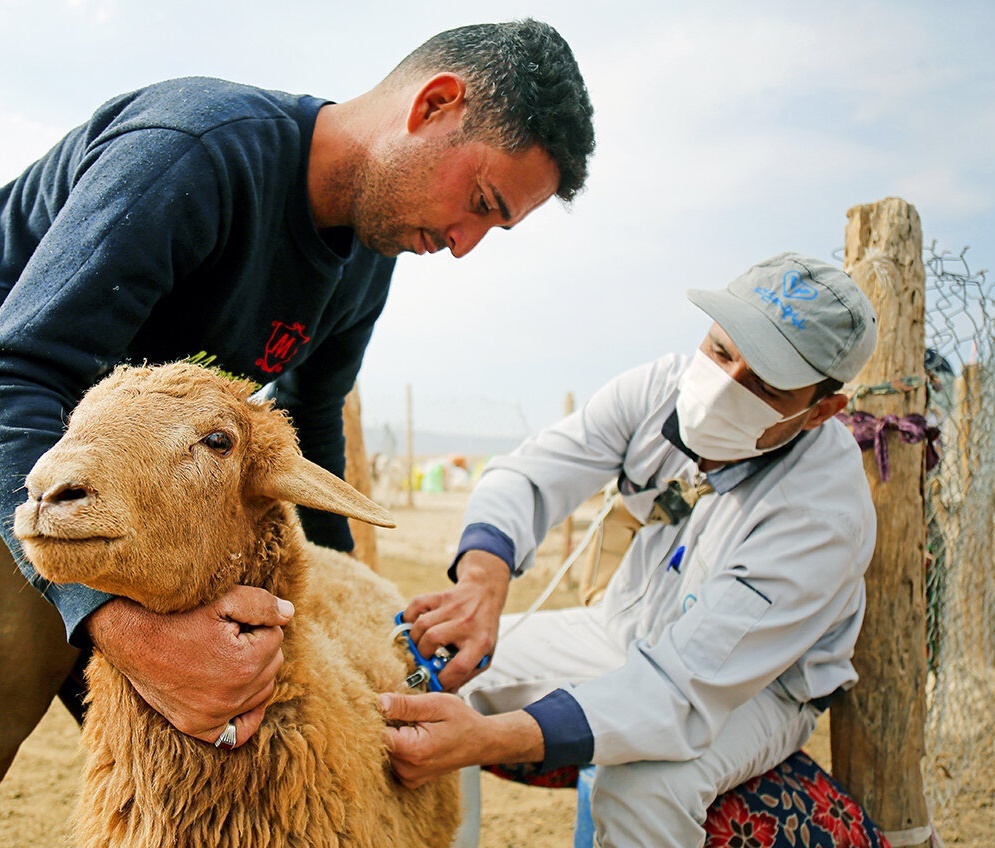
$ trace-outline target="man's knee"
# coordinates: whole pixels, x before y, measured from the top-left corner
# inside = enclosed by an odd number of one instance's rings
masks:
[[[811,707],[802,707],[769,690],[765,690],[732,713],[714,742],[700,757],[686,761],[636,762],[597,769],[592,797],[592,809],[602,843],[607,848],[641,845],[693,847],[704,844],[705,833],[703,827],[708,808],[719,794],[775,766],[801,746],[814,728],[819,713]]]
[[[709,805],[715,796],[715,789],[692,761],[687,763],[673,762],[637,762],[616,766],[597,768],[591,799],[591,805],[600,844],[607,848],[626,848],[643,845],[692,847],[703,844],[705,834],[702,826]]]
[[[22,741],[32,732],[71,673],[79,656],[79,651],[67,644],[63,623],[57,611],[23,577],[6,547],[0,543],[0,657],[4,670],[0,683],[0,779],[7,772]]]

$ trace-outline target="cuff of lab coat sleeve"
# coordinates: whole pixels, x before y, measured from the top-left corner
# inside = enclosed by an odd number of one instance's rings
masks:
[[[470,550],[481,550],[491,553],[500,558],[507,564],[512,574],[515,574],[514,566],[515,554],[514,542],[508,535],[494,526],[484,523],[469,524],[464,530],[458,548],[457,553],[447,573],[449,577],[455,583],[457,579],[456,567],[463,555]]]
[[[591,762],[594,752],[594,738],[588,721],[580,705],[566,690],[558,689],[524,708],[539,724],[544,739],[545,757],[540,767],[541,774],[566,765],[584,765]]]

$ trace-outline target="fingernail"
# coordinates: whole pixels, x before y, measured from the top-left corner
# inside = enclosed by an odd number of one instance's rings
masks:
[[[381,712],[386,713],[390,710],[392,703],[392,699],[390,695],[385,693],[379,695],[379,705]]]
[[[278,598],[277,605],[278,612],[285,617],[289,618],[293,616],[295,611],[293,603],[288,600]]]

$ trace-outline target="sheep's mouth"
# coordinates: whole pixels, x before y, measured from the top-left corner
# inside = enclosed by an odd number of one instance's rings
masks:
[[[101,575],[107,562],[117,557],[121,537],[96,535],[85,537],[66,537],[42,534],[21,538],[22,546],[39,575],[55,584],[80,583],[100,590]]]
[[[67,515],[64,510],[43,507],[36,499],[30,499],[15,509],[13,528],[15,536],[25,543],[52,544],[106,545],[123,538],[128,532],[127,524],[118,514],[104,510],[99,513],[83,516]]]
[[[82,547],[96,545],[107,547],[121,540],[123,536],[98,535],[86,536],[67,536],[48,533],[39,534],[22,538],[22,543],[26,546],[71,546]]]

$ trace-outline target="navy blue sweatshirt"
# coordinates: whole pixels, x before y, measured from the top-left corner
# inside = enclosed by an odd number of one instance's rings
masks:
[[[355,381],[374,323],[384,307],[394,262],[362,246],[348,228],[317,231],[311,215],[306,182],[309,147],[317,113],[325,101],[200,77],[163,82],[113,99],[0,192],[0,510],[3,535],[29,579],[60,609],[73,644],[86,644],[78,624],[109,597],[80,586],[47,586],[24,560],[11,529],[13,509],[24,499],[23,479],[39,456],[60,437],[66,416],[89,387],[121,361],[157,363],[194,357],[272,388],[278,403],[291,412],[305,456],[341,476],[344,470],[343,399]],[[307,535],[315,542],[347,550],[353,544],[344,518],[304,513]]]

